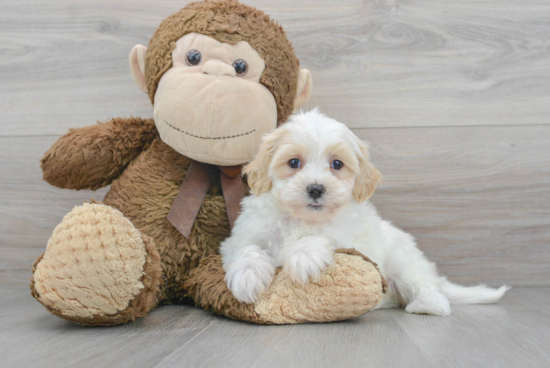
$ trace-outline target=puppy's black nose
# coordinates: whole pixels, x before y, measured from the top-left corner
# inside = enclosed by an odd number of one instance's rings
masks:
[[[312,184],[307,187],[307,191],[310,197],[314,199],[317,199],[323,195],[325,191],[325,189],[323,185],[316,184]]]

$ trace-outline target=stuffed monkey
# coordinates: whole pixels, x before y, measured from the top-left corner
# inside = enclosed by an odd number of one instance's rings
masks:
[[[112,186],[102,203],[93,201],[74,208],[54,230],[44,254],[35,261],[31,283],[32,295],[52,313],[62,318],[86,325],[117,325],[143,317],[159,304],[191,302],[210,311],[232,318],[256,323],[273,324],[334,321],[355,317],[373,308],[381,301],[386,286],[375,265],[357,251],[343,250],[335,253],[335,261],[320,279],[305,287],[293,284],[283,272],[278,272],[272,284],[261,296],[256,304],[239,303],[227,288],[217,246],[230,234],[230,227],[238,214],[238,203],[248,188],[240,173],[240,166],[252,160],[263,134],[273,130],[309,99],[312,83],[309,71],[299,68],[299,62],[282,28],[262,11],[231,1],[202,1],[189,4],[163,21],[153,35],[148,47],[137,45],[132,49],[129,59],[133,80],[149,96],[154,108],[154,119],[118,118],[92,126],[73,130],[60,138],[46,153],[41,162],[44,179],[56,187],[80,190]]]

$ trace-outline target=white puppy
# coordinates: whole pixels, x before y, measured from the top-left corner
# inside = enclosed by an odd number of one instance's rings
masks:
[[[380,218],[376,210],[367,200],[374,192],[381,178],[380,172],[370,163],[366,144],[360,140],[344,125],[315,110],[292,116],[289,121],[264,138],[259,154],[244,170],[253,194],[242,200],[242,211],[229,238],[222,243],[221,251],[228,287],[239,301],[254,303],[259,294],[268,287],[273,278],[276,267],[283,266],[283,270],[297,283],[307,284],[311,278],[315,281],[333,260],[333,251],[339,248],[354,248],[377,263],[389,286],[388,291],[378,308],[405,306],[406,312],[439,315],[449,315],[451,311],[449,303],[490,303],[500,299],[509,287],[504,286],[497,289],[480,286],[468,288],[454,284],[438,275],[435,264],[429,262],[416,246],[414,238]]]

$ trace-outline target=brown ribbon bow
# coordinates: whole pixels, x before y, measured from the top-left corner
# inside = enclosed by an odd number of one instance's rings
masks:
[[[216,166],[192,160],[191,161],[187,174],[173,203],[167,218],[178,230],[181,234],[188,238],[199,210],[203,202],[209,187],[209,172]],[[244,196],[244,190],[241,177],[241,172],[242,166],[217,166],[220,171],[220,177],[225,204],[230,227],[232,228],[236,219],[237,219],[240,207],[240,202]]]

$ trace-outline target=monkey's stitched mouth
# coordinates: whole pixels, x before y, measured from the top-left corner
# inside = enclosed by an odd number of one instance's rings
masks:
[[[208,140],[218,140],[235,138],[245,136],[251,134],[255,132],[255,129],[248,132],[236,135],[217,137],[210,137],[200,136],[190,133],[189,133],[174,126],[169,123],[165,120],[164,119],[164,123],[175,130],[195,138],[203,139]]]

